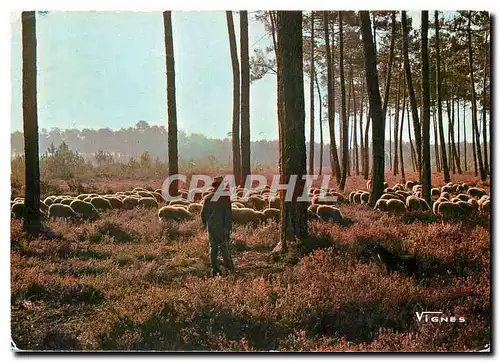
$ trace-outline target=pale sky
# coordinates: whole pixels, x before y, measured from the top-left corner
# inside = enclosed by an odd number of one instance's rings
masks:
[[[117,129],[131,126],[140,120],[159,125],[166,125],[166,85],[163,19],[161,12],[51,12],[46,15],[37,15],[39,128],[106,128]],[[178,120],[178,128],[189,133],[202,133],[209,137],[224,138],[231,131],[232,113],[232,74],[225,12],[173,11],[173,24]],[[251,84],[251,139],[277,139],[276,102],[276,78],[272,74]],[[22,130],[21,93],[21,26],[20,17],[13,16],[12,25],[11,61],[12,87],[11,130]],[[250,51],[273,44],[271,38],[265,34],[264,26],[249,13],[249,39]],[[306,134],[308,137],[309,98],[306,90]],[[237,41],[239,48],[239,15],[234,12]],[[420,26],[419,12],[412,11],[408,14],[415,19],[413,25]],[[324,130],[325,142],[330,142],[325,124]],[[305,76],[305,88],[308,89],[308,80]],[[319,141],[318,129],[315,140]]]

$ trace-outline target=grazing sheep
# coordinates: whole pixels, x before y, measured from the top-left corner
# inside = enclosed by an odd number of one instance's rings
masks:
[[[136,207],[138,205],[139,201],[138,199],[130,196],[128,196],[122,201],[122,205],[123,209],[132,209]]]
[[[455,197],[459,199],[462,201],[468,202],[467,201],[469,200],[469,196],[465,194],[460,194]]]
[[[100,211],[111,210],[112,208],[112,206],[110,202],[104,198],[100,197],[93,197],[90,201],[90,202],[96,209]]]
[[[91,203],[89,202],[93,199],[91,198],[93,197],[89,196],[84,199],[83,200],[83,201],[87,202]]]
[[[187,220],[191,219],[192,215],[188,210],[182,207],[178,206],[174,206],[168,205],[169,206],[164,206],[158,210],[158,217],[160,221],[169,220],[174,220],[178,221]]]
[[[431,198],[436,198],[436,199],[440,197],[441,193],[440,189],[436,188],[432,188],[431,191]]]
[[[161,194],[162,192],[162,190],[160,189],[155,189],[154,192],[157,193]]]
[[[54,198],[52,203],[55,204],[61,204],[61,203],[64,198],[62,197],[58,197]]]
[[[163,198],[162,194],[157,192],[151,192],[151,193],[156,200],[157,202],[161,202],[166,201]]]
[[[469,187],[470,186],[466,183],[462,183],[462,185],[461,185],[464,192],[468,191]]]
[[[398,198],[395,194],[383,194],[380,198],[380,199],[385,200],[399,199]]]
[[[420,184],[416,184],[412,187],[412,191],[414,194],[418,192],[419,191],[421,192],[422,190],[422,186]]]
[[[449,202],[440,202],[437,207],[437,215],[442,217],[444,221],[445,220],[450,220],[455,219],[459,217],[463,217],[464,213],[461,207],[457,204],[447,201]]]
[[[154,197],[152,193],[148,191],[138,191],[135,193],[141,197]]]
[[[403,213],[406,211],[406,207],[403,201],[402,201],[398,199],[392,199],[387,201],[387,211],[392,212],[397,214],[402,213]]]
[[[468,200],[469,205],[470,203],[477,211],[480,207],[478,201],[475,199],[472,198]]]
[[[368,179],[367,184],[366,186],[368,191],[372,191],[372,182],[373,181],[369,180]]]
[[[132,191],[132,192],[136,192],[135,193],[139,191],[147,191],[147,190],[141,187],[135,187]]]
[[[417,197],[413,196],[408,196],[406,199],[406,206],[409,211],[417,211],[421,209],[421,205],[420,201]]]
[[[187,207],[188,206],[191,204],[188,200],[184,199],[178,199],[174,200],[171,200],[169,203],[170,206],[183,205]]]
[[[399,190],[395,192],[395,194],[401,196],[405,201],[408,196],[413,195],[410,193],[405,191]]]
[[[316,213],[318,216],[322,221],[326,221],[331,220],[342,224],[343,218],[342,214],[339,209],[328,205],[320,205],[317,209]]]
[[[70,205],[71,209],[79,216],[82,218],[87,219],[98,219],[100,216],[96,208],[90,203],[78,199],[73,201]]]
[[[235,208],[237,209],[232,209],[232,219],[234,223],[239,224],[255,223],[261,221],[263,217],[259,214],[265,215],[254,210],[250,208]]]
[[[481,198],[482,196],[487,195],[485,190],[476,187],[472,187],[468,189],[468,195],[471,197]]]
[[[203,206],[202,204],[197,203],[193,203],[189,205],[187,209],[191,214],[200,214],[202,210]]]
[[[394,188],[388,187],[384,189],[384,193],[395,193],[396,190],[392,189]]]
[[[425,199],[421,198],[418,198],[418,199],[420,203],[420,209],[423,211],[429,211],[431,209],[430,206]]]
[[[66,205],[70,205],[73,200],[74,202],[74,199],[70,198],[66,198],[62,200],[61,203],[62,204]]]
[[[25,211],[25,206],[24,202],[16,202],[12,205],[11,210],[11,212],[14,217],[20,219],[21,219],[24,217]]]
[[[140,200],[139,198],[138,207],[147,208],[158,208],[158,204],[155,198],[153,197],[141,197]]]
[[[389,200],[383,199],[378,199],[376,203],[374,209],[382,211],[387,211],[387,201]]]
[[[451,199],[451,197],[450,193],[446,192],[442,192],[440,196],[440,198],[445,198],[449,200]]]
[[[394,190],[397,191],[402,191],[404,190],[404,186],[398,183],[399,184],[395,184],[393,187]]]
[[[251,195],[246,203],[246,205],[252,208],[257,210],[261,210],[265,209],[268,205],[268,202],[259,196],[255,195]]]
[[[110,197],[105,197],[106,201],[107,199],[111,205],[113,209],[121,209],[123,205],[123,203],[121,199],[119,197],[109,196]]]
[[[332,189],[330,190],[329,191],[329,195],[337,197],[336,205],[337,204],[346,204],[347,202],[347,198],[346,200],[345,196],[338,192]]]
[[[77,215],[73,209],[69,206],[64,204],[54,203],[49,208],[48,213],[48,217],[56,219],[56,218],[71,219],[76,219]]]
[[[308,207],[308,211],[310,211],[315,214],[316,214],[317,208],[321,205],[317,204],[313,204]]]
[[[406,190],[413,190],[413,187],[419,183],[415,181],[406,181],[405,186]]]
[[[361,204],[361,194],[360,192],[356,192],[356,193],[353,197],[353,203],[356,204]]]
[[[81,194],[77,196],[76,199],[83,200],[89,196],[88,194]]]
[[[279,223],[280,220],[280,215],[281,217],[280,211],[279,209],[269,208],[268,208],[264,210],[263,211],[266,221],[272,219]]]
[[[384,188],[387,188],[388,187],[388,183],[386,182],[384,182],[383,185]]]
[[[42,212],[47,212],[48,210],[48,206],[43,202],[45,201],[40,200],[40,210],[44,211]]]
[[[368,204],[369,202],[370,197],[370,193],[366,192],[362,192],[361,195],[361,203],[364,204]]]
[[[188,193],[188,199],[198,202],[203,199],[204,196],[203,195],[204,191],[201,189],[191,189]]]
[[[53,202],[54,204],[54,201],[55,197],[53,196],[49,196],[44,199],[44,203],[48,206],[50,206]]]
[[[448,184],[448,185],[443,186],[441,189],[441,193],[446,193],[450,194],[455,192],[455,191],[454,187]]]
[[[490,204],[490,200],[485,200],[480,204],[480,208],[481,212],[486,213],[490,213],[490,208],[491,210]]]
[[[350,204],[354,204],[354,196],[355,196],[357,192],[353,191],[349,193],[349,198],[348,196],[349,202]]]
[[[232,205],[233,208],[245,208],[245,205],[243,203],[239,202],[233,202]]]
[[[473,205],[469,203],[464,201],[459,200],[455,203],[463,210],[464,214],[468,215],[473,213],[477,210]]]
[[[310,221],[315,220],[319,220],[319,218],[317,214],[308,209],[307,212],[309,222]]]

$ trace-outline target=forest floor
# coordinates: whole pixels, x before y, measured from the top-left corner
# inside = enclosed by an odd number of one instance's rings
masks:
[[[20,221],[13,219],[11,225],[11,335],[18,348],[29,350],[224,350],[251,351],[273,350],[288,351],[470,351],[483,348],[491,339],[490,282],[490,216],[477,216],[457,223],[443,222],[429,214],[409,213],[403,216],[390,215],[358,205],[340,207],[344,216],[353,222],[343,227],[332,222],[310,221],[310,247],[293,247],[284,259],[271,258],[270,253],[279,239],[279,226],[272,222],[255,227],[235,226],[232,236],[236,274],[210,278],[207,235],[198,217],[191,221],[159,223],[155,210],[111,210],[98,221],[78,224],[53,220],[48,224],[62,236],[52,240],[42,239],[27,241]],[[389,272],[370,247],[376,240],[394,253],[419,259],[420,271],[417,275],[404,270]],[[446,323],[418,322],[415,312],[436,311],[465,318],[465,322]],[[360,177],[358,183],[350,182],[352,189],[364,188],[365,182]],[[470,175],[453,181],[477,182]]]

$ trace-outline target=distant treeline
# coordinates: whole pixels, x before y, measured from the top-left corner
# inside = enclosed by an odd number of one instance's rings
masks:
[[[140,121],[134,127],[124,128],[114,131],[108,128],[94,129],[62,129],[54,128],[49,131],[43,129],[39,134],[39,146],[41,155],[46,154],[52,145],[57,148],[63,141],[71,150],[76,152],[88,162],[96,164],[100,155],[104,152],[112,157],[112,162],[128,163],[130,159],[139,159],[146,151],[152,160],[163,163],[167,161],[168,138],[165,126],[150,125],[144,121]],[[231,138],[217,139],[208,138],[202,134],[193,133],[188,135],[181,130],[178,135],[179,156],[181,168],[186,166],[195,167],[199,163],[231,167],[232,157]],[[251,142],[251,160],[253,167],[277,168],[278,158],[278,140],[260,140]],[[16,131],[11,134],[11,144],[12,156],[24,155],[24,147],[23,132]],[[403,142],[403,149],[405,160],[405,168],[411,168],[411,151],[409,142]],[[325,144],[323,148],[323,167],[326,167],[325,172],[330,172],[329,144]],[[473,167],[472,144],[467,143],[467,164]],[[320,145],[316,142],[315,149],[315,166],[319,168]],[[389,142],[386,141],[386,165],[389,169],[390,151]],[[434,166],[434,147],[431,147],[431,159]],[[460,146],[463,152],[463,141]],[[394,151],[394,143],[391,150]]]

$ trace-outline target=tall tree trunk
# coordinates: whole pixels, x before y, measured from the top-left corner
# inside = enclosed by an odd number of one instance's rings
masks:
[[[280,72],[277,72],[277,105],[278,127],[278,131],[279,139],[282,139],[283,117],[283,94],[281,74]],[[280,68],[279,46],[277,39],[277,14],[273,11],[269,11],[273,43],[275,52],[277,67]],[[278,154],[278,165],[280,176],[280,182],[284,182],[284,171],[282,168],[283,163],[282,160],[284,152],[283,147],[283,143],[279,141]]]
[[[347,133],[348,137],[347,160],[347,176],[350,177],[351,175],[352,161],[351,163],[352,158],[353,142],[352,144],[353,136],[353,131],[351,126],[350,128],[351,108],[351,84],[352,70],[350,65],[349,70],[347,84],[348,82],[347,99],[347,106],[346,119],[348,127],[348,131]],[[350,136],[349,134],[350,131]]]
[[[345,82],[344,69],[343,30],[342,11],[338,11],[339,25],[339,55],[340,75],[341,97],[341,113],[342,135],[342,175],[339,187],[340,191],[344,191],[346,180],[348,165],[348,159],[349,155],[348,151],[349,141],[349,134],[348,136],[349,127],[348,120],[346,112],[346,97]]]
[[[318,94],[319,102],[319,122],[320,140],[320,144],[319,165],[319,175],[322,175],[323,159],[323,137],[322,116],[322,99],[321,92],[317,75],[316,71],[315,74],[315,80]]]
[[[458,96],[457,98],[457,102],[456,106],[457,110],[457,146],[458,160],[458,164],[461,165],[461,158],[460,139],[460,102]]]
[[[383,108],[384,124],[385,122],[386,116],[389,99],[390,90],[390,86],[392,74],[392,68],[394,56],[394,50],[396,34],[396,13],[397,12],[393,11],[391,16],[392,28],[391,40],[389,54],[387,75],[386,76],[384,94]]]
[[[388,126],[389,132],[389,169],[392,170],[392,135],[391,130],[392,124],[391,120],[392,112],[390,108],[389,110],[389,116],[388,118],[389,122]]]
[[[407,105],[407,117],[408,129],[409,139],[411,154],[412,166],[413,172],[416,172],[417,170],[417,164],[415,148],[413,143],[411,134],[410,115],[410,108],[408,104]]]
[[[464,99],[463,108],[463,122],[464,140],[464,170],[467,171],[468,171],[467,149],[467,142],[466,125],[465,118],[466,106],[466,102]]]
[[[437,126],[436,115],[436,110],[434,105],[433,114],[434,139],[435,155],[435,159],[437,172],[441,172],[441,167],[440,156],[438,138]]]
[[[314,11],[311,11],[311,50],[310,73],[310,133],[309,140],[310,138],[309,150],[309,174],[312,175],[314,174],[314,145],[315,141],[314,128],[315,130],[314,121],[314,104],[315,100],[314,93],[314,77],[315,73],[314,64],[314,50],[315,46],[314,33]]]
[[[324,29],[325,35],[325,43],[327,63],[327,86],[328,108],[329,131],[330,137],[330,159],[332,174],[336,176],[337,183],[340,184],[341,173],[335,137],[335,118],[334,101],[335,103],[334,94],[333,76],[332,74],[333,62],[331,56],[329,37],[329,16],[328,11],[324,11],[323,14]]]
[[[359,155],[358,151],[357,130],[357,118],[356,114],[357,114],[356,104],[356,100],[354,86],[354,81],[352,75],[351,78],[352,95],[353,109],[353,132],[354,154],[353,161],[354,165],[354,169],[358,177],[360,172],[359,167]]]
[[[299,181],[291,201],[281,199],[282,212],[281,217],[281,245],[286,251],[287,240],[296,239],[305,242],[308,236],[307,213],[307,202],[298,202],[296,197],[301,195],[304,184],[302,176],[306,174],[305,116],[305,108],[303,74],[302,31],[302,11],[278,11],[278,35],[280,66],[279,72],[282,73],[284,110],[283,137],[280,141],[284,143],[283,167],[285,172],[285,182],[289,182],[291,175],[296,175]],[[286,234],[289,229],[292,235]]]
[[[485,56],[484,63],[483,86],[483,96],[482,119],[482,125],[483,143],[484,165],[485,173],[488,174],[490,173],[488,161],[488,148],[487,135],[486,112],[486,105],[487,99],[486,95],[487,91],[486,83],[487,77],[488,55],[488,44],[485,40]],[[486,39],[487,41],[487,36]]]
[[[415,138],[416,148],[416,162],[417,170],[419,174],[419,178],[421,178],[421,163],[422,159],[421,150],[421,127],[419,121],[416,99],[412,80],[412,76],[409,59],[408,48],[408,28],[406,15],[406,11],[402,11],[402,22],[403,44],[403,54],[405,71],[406,75],[406,79],[408,91],[411,107],[413,122],[413,126]]]
[[[369,160],[369,154],[370,148],[368,142],[368,133],[370,126],[371,116],[371,112],[370,103],[369,106],[367,116],[367,121],[365,129],[364,138],[364,167],[363,175],[365,180],[368,180],[369,176],[370,165]]]
[[[396,106],[394,122],[394,155],[393,174],[395,177],[398,173],[398,145],[399,119],[399,107],[400,99],[401,77],[401,72],[398,72],[398,85],[396,99]]]
[[[422,176],[422,194],[424,199],[431,205],[431,170],[430,147],[430,75],[429,66],[428,43],[428,25],[429,21],[428,16],[428,11],[421,11],[421,41],[422,85],[422,102],[423,106],[422,123],[422,165],[423,169]]]
[[[473,153],[474,169],[474,175],[477,176],[478,176],[478,166],[477,161],[476,144],[476,140],[474,126],[473,124],[472,135],[472,149]]]
[[[365,83],[365,79],[363,76],[362,83],[361,93],[360,108],[359,131],[360,147],[361,171],[363,172],[365,168],[364,159],[364,148],[363,123],[364,102],[365,88],[364,90]]]
[[[239,63],[237,51],[236,40],[232,11],[226,11],[230,50],[233,74],[233,111],[232,134],[233,174],[237,185],[242,185],[241,174],[241,165],[240,142],[240,80]]]
[[[445,88],[447,89],[446,96],[447,94],[446,101],[446,108],[448,119],[448,158],[449,163],[448,167],[454,175],[456,173],[455,168],[455,160],[453,156],[452,143],[452,137],[451,139],[453,121],[452,120],[452,114],[450,106],[450,97],[452,97],[452,93],[450,96],[450,86],[448,83],[448,76],[446,68],[446,62],[443,62],[443,67],[445,83]]]
[[[441,88],[442,84],[441,70],[440,53],[439,26],[438,11],[435,11],[435,33],[436,41],[435,39],[436,53],[436,77],[437,89],[436,93],[437,97],[438,117],[438,123],[440,140],[442,167],[444,180],[445,184],[450,182],[450,177],[448,165],[448,160],[446,152],[446,147],[444,135],[442,111],[442,97],[441,99],[442,92]]]
[[[403,139],[404,119],[406,100],[406,89],[404,85],[405,84],[404,73],[403,74],[403,80],[402,78],[403,86],[403,99],[402,106],[401,125],[399,137],[399,150],[401,166],[401,174],[403,184],[406,181],[405,176],[404,160],[403,147]]]
[[[372,131],[372,152],[373,164],[372,187],[369,204],[373,207],[376,202],[382,195],[384,187],[384,121],[377,71],[377,64],[374,44],[371,32],[371,24],[368,10],[359,12],[364,50],[365,66],[366,81],[369,92],[371,115],[373,124]]]
[[[31,236],[39,235],[41,230],[40,211],[40,181],[39,158],[38,124],[37,103],[37,50],[36,27],[36,11],[22,11],[22,99],[25,165],[25,210],[23,224],[23,229]]]
[[[250,78],[249,55],[248,32],[248,11],[240,11],[240,36],[241,58],[241,158],[242,182],[245,182],[247,176],[251,173],[250,138]]]
[[[168,126],[167,130],[168,136],[168,168],[169,175],[174,175],[179,173],[178,164],[177,115],[176,102],[175,75],[175,68],[172,23],[171,11],[163,11],[164,24],[166,59],[167,87],[167,100]],[[178,195],[178,181],[173,181],[170,186],[170,195]]]
[[[477,161],[479,168],[480,176],[482,181],[486,181],[486,174],[483,163],[481,152],[480,140],[479,133],[477,117],[477,109],[476,96],[474,76],[473,61],[472,47],[471,30],[471,11],[468,11],[468,24],[467,28],[468,36],[469,63],[470,79],[471,90],[472,100],[472,113],[473,131],[473,135],[475,139],[475,143],[477,156]]]

